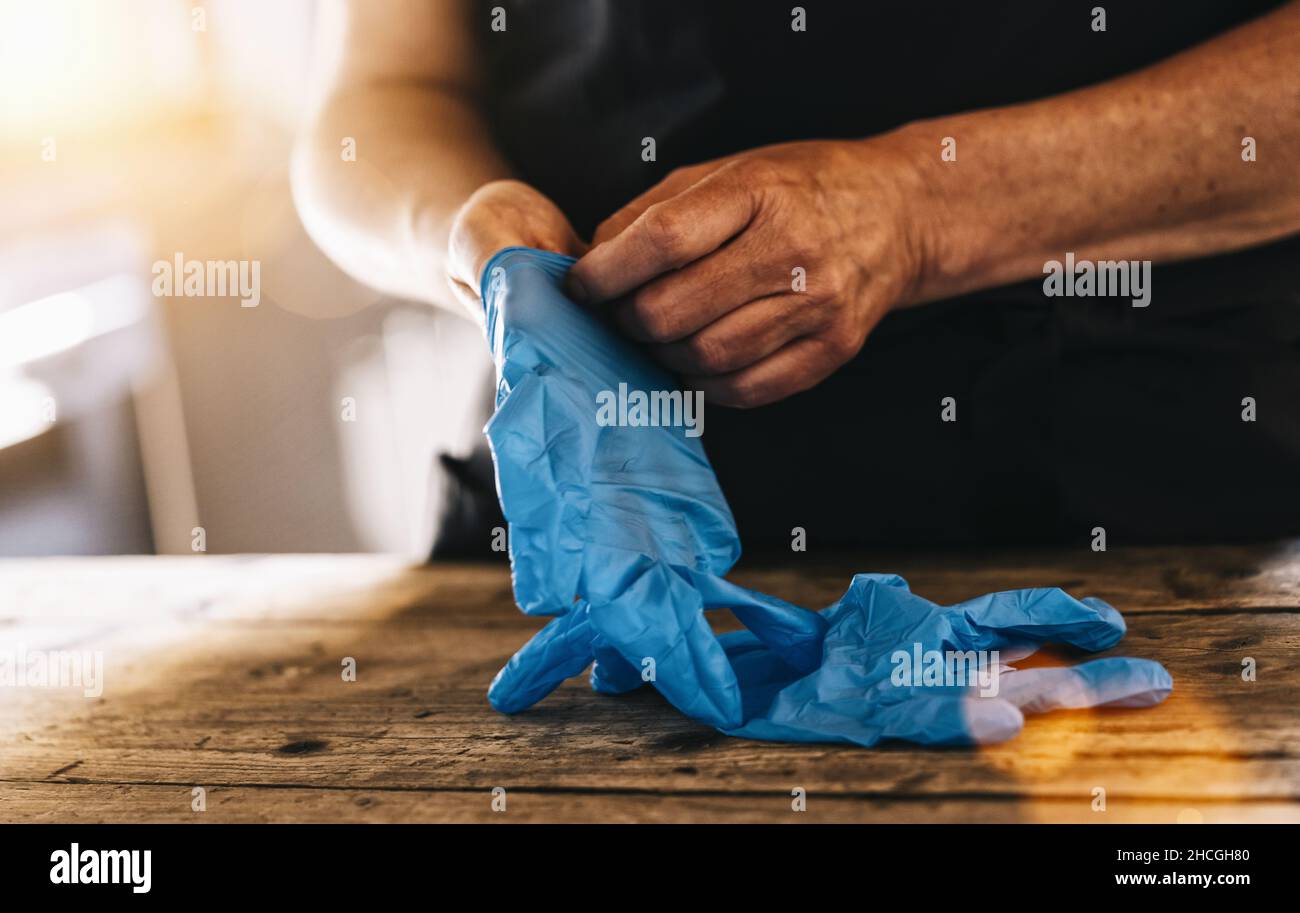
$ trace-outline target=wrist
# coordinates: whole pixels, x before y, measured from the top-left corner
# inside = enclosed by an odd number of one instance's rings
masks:
[[[434,288],[441,288],[443,276],[447,275],[449,267],[448,248],[456,211],[436,202],[411,202],[404,224],[405,230],[403,253],[408,270],[422,282],[432,283]]]
[[[907,201],[920,263],[914,303],[933,301],[1020,281],[1041,274],[1042,265],[1068,240],[1067,223],[1079,235],[1079,226],[1061,217],[1061,187],[1078,178],[1074,169],[1061,165],[1060,144],[1050,130],[1038,130],[1034,148],[1026,148],[1023,139],[1043,114],[1036,108],[989,110],[910,123],[884,136],[908,159],[915,174],[913,198]]]
[[[967,291],[974,271],[980,226],[976,218],[978,207],[970,206],[966,197],[971,188],[956,176],[955,150],[951,142],[952,126],[940,120],[911,123],[867,142],[878,143],[887,148],[898,164],[894,170],[902,197],[899,203],[902,209],[901,228],[914,264],[912,281],[906,295],[898,304],[905,307],[953,296]]]

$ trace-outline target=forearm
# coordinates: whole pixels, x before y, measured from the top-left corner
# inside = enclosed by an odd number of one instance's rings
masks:
[[[454,307],[445,281],[449,228],[458,208],[483,184],[509,175],[509,167],[491,142],[488,130],[469,95],[453,89],[398,83],[362,86],[337,93],[324,106],[297,148],[294,166],[294,192],[307,229],[322,249],[348,274],[389,294]],[[356,161],[346,161],[341,154],[344,137],[356,139]]]
[[[1300,232],[1300,4],[1294,3],[1157,65],[1110,82],[1038,102],[916,123],[889,135],[921,165],[917,190],[927,198],[925,224],[918,226],[925,264],[912,303],[938,299],[1041,275],[1044,262],[1072,250],[1079,259],[1175,260],[1230,251]],[[940,150],[944,136],[956,140],[956,162],[941,161]],[[1257,142],[1258,160],[1244,162],[1242,140],[1249,135]]]

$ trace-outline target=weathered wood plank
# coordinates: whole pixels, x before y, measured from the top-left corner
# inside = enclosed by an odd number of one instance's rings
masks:
[[[1293,587],[1293,549],[1276,547],[1168,553],[1180,577],[1159,569],[1160,553],[1071,580],[1092,557],[1049,553],[995,566],[960,557],[925,566],[916,556],[893,566],[926,595],[950,602],[1009,585],[1057,584],[1132,606],[1129,637],[1114,652],[1159,658],[1176,678],[1175,696],[1154,710],[1077,712],[1032,718],[1018,740],[968,752],[777,745],[730,739],[684,719],[650,691],[610,699],[572,681],[537,708],[511,719],[492,712],[483,695],[491,675],[540,624],[513,609],[506,568],[452,566],[406,570],[391,560],[359,557],[0,562],[0,644],[25,633],[105,652],[106,686],[101,700],[55,689],[8,689],[0,695],[0,820],[173,818],[157,796],[185,796],[196,785],[230,797],[232,820],[475,820],[486,790],[501,785],[544,820],[768,820],[768,797],[784,810],[792,787],[836,803],[827,820],[1093,820],[1092,789],[1106,789],[1110,820],[1174,820],[1181,812],[1211,820],[1300,820],[1300,650],[1300,602]],[[849,577],[844,560],[828,570],[754,570],[737,578],[810,606],[838,597]],[[343,682],[339,673],[342,656],[357,658],[358,681]],[[1241,660],[1248,655],[1258,662],[1258,681],[1241,681]],[[346,804],[371,793],[381,796],[374,806]],[[11,598],[20,576],[24,598]]]
[[[636,792],[508,792],[505,812],[491,811],[491,794],[485,791],[392,791],[357,789],[277,788],[224,788],[207,791],[205,812],[192,811],[190,789],[162,786],[25,783],[0,792],[0,821],[101,823],[128,820],[149,823],[325,823],[341,821],[364,823],[811,823],[1181,823],[1283,823],[1296,821],[1296,806],[1290,803],[1201,803],[1195,807],[1179,802],[1114,800],[1103,812],[1093,812],[1087,804],[1049,800],[1028,804],[992,799],[898,799],[810,793],[804,812],[793,812],[789,795],[778,793],[676,794]]]

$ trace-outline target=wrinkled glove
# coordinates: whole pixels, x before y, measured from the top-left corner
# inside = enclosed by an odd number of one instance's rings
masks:
[[[762,739],[808,742],[849,742],[870,747],[885,738],[926,744],[972,744],[1004,741],[1021,731],[1025,714],[1096,706],[1141,707],[1160,703],[1172,690],[1172,679],[1158,662],[1116,656],[1067,667],[1016,670],[1008,664],[1030,655],[1043,643],[1064,643],[1091,652],[1109,649],[1122,639],[1126,626],[1116,610],[1099,599],[1076,600],[1056,587],[995,593],[944,608],[913,594],[897,575],[859,574],[841,599],[821,613],[828,624],[819,667],[802,676],[745,631],[720,637],[737,673],[744,698],[746,723],[729,734]]]
[[[527,614],[557,616],[500,670],[488,692],[493,707],[510,714],[527,708],[592,663],[592,684],[599,692],[624,692],[650,681],[678,710],[729,733],[757,738],[873,744],[883,737],[937,744],[1005,739],[1020,729],[1021,711],[1104,704],[1141,705],[1161,701],[1172,685],[1160,665],[1140,660],[1103,660],[1070,669],[1009,672],[998,657],[985,667],[1007,691],[999,698],[972,696],[970,685],[896,684],[890,667],[898,650],[1003,649],[1017,659],[1050,638],[1094,650],[1111,647],[1125,632],[1119,613],[1096,600],[1079,603],[1057,589],[998,594],[945,609],[913,596],[900,578],[859,574],[845,598],[818,614],[723,580],[739,556],[739,536],[700,441],[683,427],[601,424],[596,419],[602,391],[676,391],[673,379],[563,295],[559,284],[573,259],[548,252],[509,247],[492,257],[481,280],[486,329],[498,376],[496,413],[485,428],[496,465],[498,490],[508,524],[514,597]],[[749,629],[718,638],[703,613],[725,606]]]
[[[496,254],[484,271],[485,324],[498,375],[497,410],[486,429],[495,462],[503,511],[508,522],[513,585],[517,602],[526,613],[558,616],[518,653],[493,681],[488,699],[503,712],[523,710],[596,660],[592,682],[603,691],[623,691],[651,680],[670,702],[688,715],[720,727],[740,726],[742,701],[735,675],[703,612],[706,608],[731,607],[761,642],[794,667],[809,671],[816,666],[824,622],[814,614],[721,580],[740,555],[736,527],[698,437],[687,436],[685,427],[599,425],[596,395],[605,390],[673,391],[677,386],[670,377],[564,297],[558,286],[572,258],[514,247]]]

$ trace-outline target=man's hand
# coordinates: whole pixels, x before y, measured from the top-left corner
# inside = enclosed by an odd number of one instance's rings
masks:
[[[474,320],[482,321],[482,306],[479,296],[479,285],[484,267],[493,254],[505,247],[526,246],[580,257],[588,246],[579,239],[564,214],[545,196],[527,184],[513,180],[497,180],[480,187],[457,212],[452,224],[448,245],[448,283],[456,297],[469,311]]]
[[[595,247],[572,268],[568,289],[575,298],[594,304],[612,302],[612,317],[630,336],[651,343],[652,354],[715,402],[744,408],[766,404],[814,386],[855,355],[876,323],[894,306],[911,302],[921,273],[922,241],[916,212],[924,207],[919,175],[909,156],[890,136],[863,142],[815,141],[778,145],[679,170],[598,227]]]

